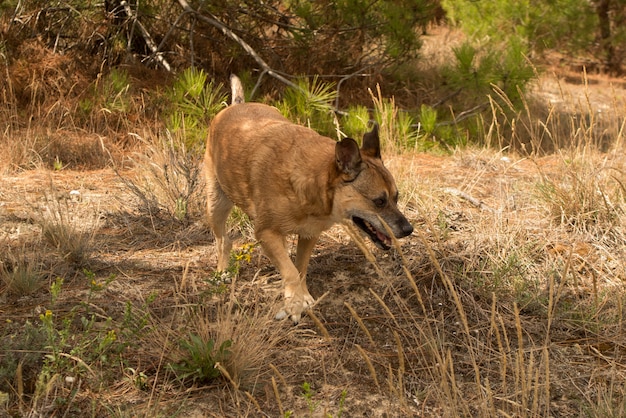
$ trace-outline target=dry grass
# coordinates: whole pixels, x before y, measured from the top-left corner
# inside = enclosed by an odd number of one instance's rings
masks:
[[[45,276],[41,262],[37,257],[29,254],[26,249],[22,247],[17,249],[5,248],[5,255],[0,266],[0,280],[6,293],[18,298],[31,295],[38,291],[44,284],[44,280]]]
[[[136,168],[132,174],[119,172],[120,177],[126,186],[136,197],[136,209],[141,212],[145,212],[155,215],[162,214],[182,223],[187,223],[192,219],[199,218],[204,209],[203,184],[201,173],[200,157],[186,150],[184,143],[167,134],[164,138],[152,134],[148,131],[149,140],[138,137],[144,145],[143,151],[135,153],[131,160],[132,164]]]
[[[37,222],[40,226],[42,239],[57,252],[62,259],[79,266],[83,265],[88,261],[94,245],[94,235],[99,226],[99,216],[98,209],[81,205],[79,194],[72,194],[62,195],[53,189],[52,194],[46,195],[43,206],[35,210]]]

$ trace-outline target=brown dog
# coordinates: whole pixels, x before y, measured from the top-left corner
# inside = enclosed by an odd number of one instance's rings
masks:
[[[306,274],[311,252],[320,234],[334,224],[350,218],[379,247],[387,250],[392,242],[380,220],[385,221],[395,236],[399,238],[410,235],[414,229],[397,207],[398,192],[393,177],[382,163],[377,126],[364,136],[361,150],[353,139],[346,138],[338,142],[318,134],[313,130],[291,123],[274,108],[263,104],[244,102],[243,91],[240,80],[231,75],[232,105],[220,112],[212,122],[204,161],[208,196],[208,220],[215,236],[218,256],[218,271],[228,267],[231,244],[226,232],[226,220],[234,204],[240,207],[255,222],[255,234],[266,254],[282,275],[284,286],[285,306],[276,318],[288,316],[297,323],[303,313],[314,301],[307,288]],[[298,234],[298,240],[295,264],[291,261],[285,242],[288,234]]]

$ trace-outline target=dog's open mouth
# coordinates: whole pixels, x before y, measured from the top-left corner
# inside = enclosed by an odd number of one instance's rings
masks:
[[[384,250],[388,250],[390,248],[392,241],[390,237],[383,232],[379,230],[375,227],[369,222],[362,218],[353,215],[352,219],[355,224],[369,236],[376,246]]]

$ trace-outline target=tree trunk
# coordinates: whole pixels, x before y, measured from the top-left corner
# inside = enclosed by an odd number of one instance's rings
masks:
[[[605,60],[606,58],[605,66],[607,72],[614,74],[621,74],[621,64],[616,56],[612,38],[611,23],[609,13],[611,5],[611,0],[598,0],[595,2],[596,6],[596,12],[598,16],[601,42],[601,45],[605,53]]]

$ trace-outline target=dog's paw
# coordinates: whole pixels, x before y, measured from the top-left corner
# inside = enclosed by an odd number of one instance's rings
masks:
[[[287,311],[286,313],[285,309],[281,309],[275,316],[275,319],[278,320],[282,320],[288,316]]]
[[[276,314],[275,319],[278,320],[282,320],[289,316],[294,325],[297,325],[301,319],[302,313],[296,314],[291,314],[291,315],[284,309],[282,309]]]
[[[295,324],[299,323],[303,313],[308,309],[314,304],[314,300],[312,296],[307,292],[303,294],[297,294],[290,297],[286,298],[284,308],[279,311],[275,317],[277,320],[281,320],[287,317],[289,317],[292,321]]]
[[[296,314],[289,314],[285,309],[281,309],[275,316],[276,321],[277,320],[282,320],[288,317],[290,318],[294,325],[298,324],[301,318],[302,313]]]

